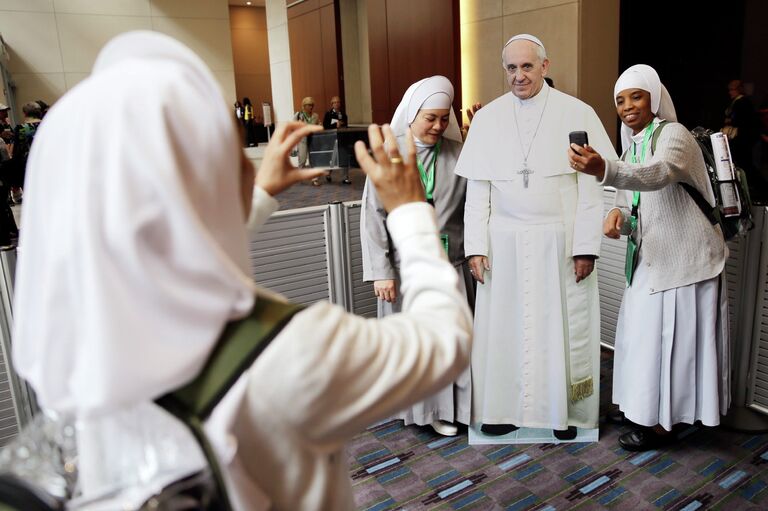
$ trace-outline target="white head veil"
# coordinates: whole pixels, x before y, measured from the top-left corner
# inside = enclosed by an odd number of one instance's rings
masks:
[[[240,189],[240,151],[234,124],[215,80],[203,61],[181,43],[157,32],[132,32],[115,37],[100,53],[92,74],[58,101],[43,121],[30,154],[17,276],[13,354],[16,370],[32,384],[43,407],[87,416],[152,399],[190,380],[199,370],[228,320],[245,315],[253,306],[255,287],[251,281]]]
[[[649,92],[651,97],[651,107],[652,113],[662,120],[677,121],[674,105],[666,88],[661,82],[657,72],[650,66],[643,64],[637,64],[626,69],[618,79],[614,88],[614,101],[616,105],[616,96],[622,91],[629,89],[640,89]],[[632,130],[623,123],[621,128],[622,150],[626,150],[631,144]]]
[[[454,96],[454,89],[449,79],[439,74],[419,81],[411,85],[406,91],[392,118],[391,127],[395,136],[403,135],[421,109],[449,109],[449,124],[442,137],[449,139],[462,142],[460,127],[452,107]]]

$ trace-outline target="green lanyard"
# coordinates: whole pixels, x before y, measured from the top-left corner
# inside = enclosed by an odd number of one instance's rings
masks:
[[[645,132],[641,148],[640,161],[637,157],[637,144],[633,142],[631,157],[631,163],[645,163],[646,150],[652,137],[655,126],[652,122],[645,128]],[[634,213],[630,217],[630,226],[633,231],[637,229],[637,210],[640,200],[640,192],[637,191],[633,192],[632,213]]]
[[[417,161],[417,165],[419,170],[422,183],[425,189],[425,193],[426,199],[430,201],[433,200],[433,196],[435,184],[435,168],[437,157],[438,157],[442,140],[439,140],[436,145],[431,160],[426,169],[420,161]]]

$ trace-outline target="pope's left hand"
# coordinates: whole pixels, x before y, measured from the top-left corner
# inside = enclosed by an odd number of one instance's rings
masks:
[[[583,255],[579,256],[573,256],[574,263],[574,267],[576,278],[577,283],[587,278],[591,274],[594,269],[594,263],[595,257],[590,255]]]
[[[594,176],[601,181],[603,180],[605,171],[605,162],[601,156],[590,145],[580,146],[575,144],[571,144],[568,153],[569,164],[574,170]]]

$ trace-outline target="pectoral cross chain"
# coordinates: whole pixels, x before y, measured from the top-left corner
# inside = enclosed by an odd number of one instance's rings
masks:
[[[525,164],[522,170],[517,172],[518,174],[522,174],[524,179],[524,188],[528,188],[529,179],[529,175],[535,172],[531,170],[527,167],[527,164]]]

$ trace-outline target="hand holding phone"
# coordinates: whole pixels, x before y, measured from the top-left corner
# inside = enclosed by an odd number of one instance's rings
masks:
[[[586,131],[573,131],[569,133],[569,143],[573,144],[577,144],[578,146],[583,147],[588,144],[588,137]]]

